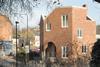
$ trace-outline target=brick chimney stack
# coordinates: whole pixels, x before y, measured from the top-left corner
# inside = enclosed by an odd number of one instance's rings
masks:
[[[86,4],[83,4],[82,7],[87,7]]]

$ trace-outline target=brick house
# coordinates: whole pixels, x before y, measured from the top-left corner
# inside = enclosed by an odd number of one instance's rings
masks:
[[[74,6],[70,7],[59,7],[53,10],[44,20],[42,16],[41,15],[40,24],[40,42],[41,54],[43,50],[43,57],[47,58],[54,57],[61,59],[69,59],[67,58],[73,59],[82,58],[80,57],[87,56],[89,59],[91,51],[93,45],[96,40],[96,25],[95,21],[94,21],[89,17],[87,15],[87,7],[85,6],[79,7]]]
[[[13,44],[11,44],[12,38],[12,26],[13,26],[11,22],[8,17],[7,17],[4,15],[0,14],[0,47],[3,47],[0,49],[6,53],[4,54],[8,54],[9,53],[11,49],[11,45]],[[1,51],[0,54],[2,54]]]
[[[3,15],[0,15],[0,40],[7,41],[11,41],[12,35],[12,24],[10,20],[8,19],[9,18]]]

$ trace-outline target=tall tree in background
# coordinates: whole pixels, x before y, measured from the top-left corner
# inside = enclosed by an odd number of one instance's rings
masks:
[[[35,32],[34,32],[33,28],[29,28],[28,32],[29,36],[28,34],[28,39],[34,41]],[[27,30],[28,29],[24,28],[20,31],[19,32],[20,36],[24,39],[27,39]]]
[[[39,5],[44,3],[45,2],[47,7],[49,7],[47,8],[54,6],[52,5],[56,5],[60,4],[60,0],[0,0],[0,13],[4,14],[11,17],[13,14],[14,13],[22,13],[20,12],[24,13],[28,13],[28,15],[32,13],[34,7],[40,6]]]

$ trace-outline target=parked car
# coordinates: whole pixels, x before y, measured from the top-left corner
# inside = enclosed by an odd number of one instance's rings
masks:
[[[36,50],[30,50],[30,55],[29,53],[30,57],[30,60],[36,60],[36,61],[40,60],[40,50],[38,49],[34,49]]]

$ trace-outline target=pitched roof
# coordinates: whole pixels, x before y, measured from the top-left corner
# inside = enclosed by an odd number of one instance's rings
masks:
[[[89,20],[93,21],[95,20],[90,17],[90,16],[86,16],[86,19]]]
[[[41,15],[39,23],[40,26],[40,23],[44,22],[43,21],[43,16]]]

